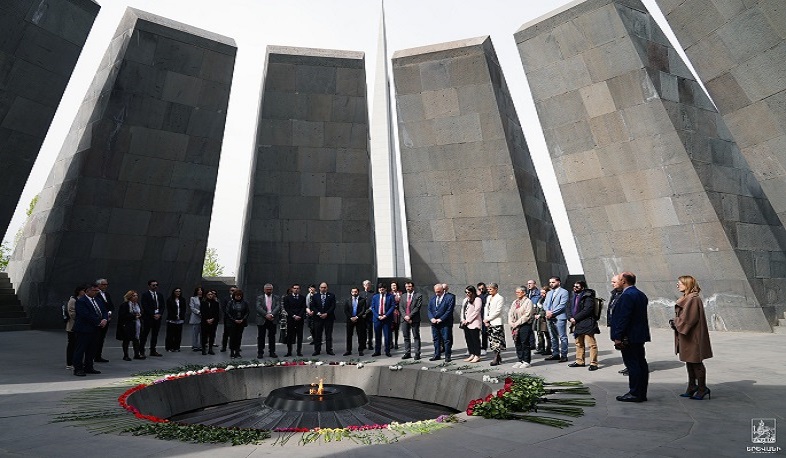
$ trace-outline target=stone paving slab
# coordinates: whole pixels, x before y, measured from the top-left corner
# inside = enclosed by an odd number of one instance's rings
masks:
[[[62,399],[77,389],[109,385],[142,370],[170,368],[180,364],[203,362],[207,364],[226,361],[226,353],[206,357],[185,347],[182,353],[164,353],[164,357],[124,363],[117,341],[107,341],[105,354],[112,362],[96,365],[103,374],[79,379],[64,369],[63,357],[66,335],[59,331],[27,331],[0,333],[0,432],[0,456],[49,457],[83,457],[88,450],[99,450],[104,457],[191,456],[321,456],[497,456],[526,455],[549,456],[569,450],[573,456],[600,456],[680,457],[691,456],[748,456],[751,418],[775,418],[783,425],[786,402],[783,398],[786,371],[779,351],[786,343],[786,334],[732,333],[710,332],[716,358],[706,361],[709,385],[713,391],[712,400],[694,401],[676,396],[684,389],[685,369],[673,354],[670,331],[656,329],[646,351],[651,365],[649,402],[641,404],[618,403],[614,397],[627,391],[627,379],[616,372],[622,367],[618,355],[600,335],[600,370],[593,372],[544,361],[536,355],[530,372],[552,380],[580,380],[589,386],[598,405],[585,409],[585,416],[575,419],[572,427],[560,429],[519,421],[499,421],[476,418],[430,435],[401,437],[395,444],[366,446],[349,441],[299,446],[295,438],[284,446],[272,446],[272,440],[257,446],[190,444],[135,436],[94,435],[82,427],[50,422]],[[403,352],[394,350],[394,358],[377,358],[373,364],[386,366],[398,361]],[[504,352],[502,370],[510,371],[514,352]],[[244,354],[253,354],[254,336],[245,335]],[[454,350],[458,360],[465,348],[460,337]],[[342,354],[343,338],[336,341],[336,352]],[[414,368],[436,366],[424,360]],[[343,336],[343,326],[336,325],[336,335]],[[189,332],[184,332],[183,342],[190,342]],[[784,447],[784,439],[772,446]],[[337,355],[329,360],[348,360]],[[428,356],[427,346],[422,355]]]

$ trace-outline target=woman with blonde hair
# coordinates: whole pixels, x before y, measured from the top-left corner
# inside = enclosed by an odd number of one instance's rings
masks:
[[[688,386],[685,393],[679,395],[682,397],[688,397],[695,400],[702,400],[706,397],[711,399],[711,391],[706,385],[706,370],[702,360],[713,357],[703,303],[699,295],[701,289],[694,277],[688,275],[678,277],[678,290],[684,295],[675,303],[675,317],[669,322],[675,333],[675,354],[679,354],[679,359],[685,363],[688,374]]]
[[[133,290],[129,290],[124,296],[124,302],[120,305],[118,315],[119,317],[116,334],[116,338],[121,341],[124,355],[123,360],[127,361],[131,361],[129,354],[129,343],[132,343],[134,355],[133,359],[145,359],[141,349],[139,339],[141,328],[141,322],[140,320],[142,312],[139,300],[139,296],[137,292]]]

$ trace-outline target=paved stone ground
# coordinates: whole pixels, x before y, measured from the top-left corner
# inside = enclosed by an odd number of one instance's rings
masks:
[[[612,349],[605,331],[599,336],[601,369],[594,372],[545,361],[536,355],[531,371],[552,380],[579,380],[589,385],[598,405],[585,409],[586,416],[576,419],[570,428],[558,429],[526,422],[474,419],[431,435],[407,437],[394,444],[362,446],[349,441],[298,446],[295,439],[283,447],[267,444],[252,446],[206,445],[164,441],[146,437],[94,435],[80,427],[50,423],[55,408],[66,395],[79,389],[110,384],[141,370],[172,367],[185,363],[225,361],[226,353],[204,357],[185,346],[183,353],[164,353],[164,357],[124,363],[118,341],[110,340],[104,354],[111,362],[97,365],[103,374],[79,379],[64,369],[65,332],[51,331],[25,331],[0,333],[0,456],[68,457],[75,456],[279,456],[296,453],[298,457],[319,456],[469,456],[552,455],[569,452],[572,456],[645,457],[722,456],[737,457],[749,455],[751,418],[776,418],[784,426],[786,370],[781,352],[786,343],[786,334],[712,333],[711,337],[716,357],[706,362],[712,400],[696,401],[677,397],[685,388],[685,369],[673,354],[670,330],[653,330],[653,341],[647,347],[651,371],[649,402],[641,404],[619,403],[613,397],[627,392],[627,379],[616,372],[622,368],[620,354]],[[255,357],[254,335],[248,330],[245,339],[244,354]],[[389,365],[403,353],[396,351],[393,358],[379,358],[374,364]],[[513,351],[508,350],[501,370],[511,370]],[[344,336],[344,326],[336,325],[335,335]],[[335,349],[339,355],[344,351],[343,337]],[[459,337],[458,353],[464,352],[463,338]],[[786,448],[783,438],[773,447]],[[183,342],[191,342],[187,332]],[[785,456],[786,449],[775,454]]]

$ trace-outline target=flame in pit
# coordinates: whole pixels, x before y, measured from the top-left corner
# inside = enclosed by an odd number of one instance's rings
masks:
[[[309,389],[309,395],[323,395],[324,393],[323,380],[320,377],[318,385],[317,383],[313,383],[309,386],[313,387]]]

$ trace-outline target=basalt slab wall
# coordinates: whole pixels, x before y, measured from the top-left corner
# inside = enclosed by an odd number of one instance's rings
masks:
[[[676,36],[717,107],[730,131],[782,222],[786,222],[786,2],[779,0],[761,0],[753,2],[744,2],[737,0],[696,0],[692,1],[656,0]]]
[[[588,283],[597,291],[608,292],[610,276],[626,269],[638,274],[638,285],[650,298],[650,322],[665,327],[678,294],[675,281],[679,275],[693,274],[702,285],[708,318],[713,329],[769,331],[777,313],[784,311],[786,279],[786,236],[776,214],[716,110],[642,4],[636,0],[588,0],[525,25],[514,35],[534,98]]]
[[[99,5],[91,0],[51,0],[35,2],[19,0],[0,2],[0,165],[0,232],[4,233],[13,215],[19,199],[90,30],[99,11]]]
[[[370,186],[370,167],[366,81],[363,53],[358,52],[270,46],[267,53],[266,70],[258,123],[256,147],[251,166],[252,172],[238,274],[239,285],[250,295],[260,294],[265,283],[271,282],[281,295],[289,285],[299,281],[305,294],[307,284],[327,282],[338,299],[349,296],[350,287],[361,287],[362,279],[375,277],[373,215]],[[343,320],[343,311],[336,316]]]
[[[150,278],[157,278],[165,295],[175,285],[188,290],[200,281],[210,221],[223,132],[236,51],[233,40],[131,8],[125,13],[95,76],[9,264],[9,272],[21,301],[36,327],[62,326],[58,309],[77,284],[107,276],[111,281],[110,289],[118,303],[127,289],[143,289]]]
[[[393,54],[393,64],[404,193],[413,278],[417,284],[428,287],[438,282],[447,283],[457,292],[480,281],[499,283],[502,295],[512,298],[514,288],[532,277],[542,281],[553,275],[566,276],[567,269],[551,217],[503,75],[489,36],[400,51]]]

